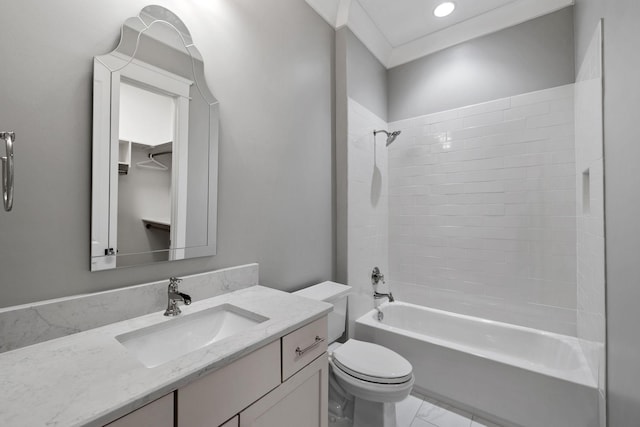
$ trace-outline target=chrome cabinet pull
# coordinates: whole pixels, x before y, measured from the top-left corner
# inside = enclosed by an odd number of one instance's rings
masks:
[[[314,342],[306,348],[302,349],[298,346],[295,350],[296,355],[299,357],[303,355],[307,352],[313,349],[318,346],[321,342],[325,341],[325,338],[321,338],[320,336],[316,336]]]
[[[0,132],[0,139],[5,140],[6,156],[0,158],[2,165],[2,177],[3,197],[4,207],[5,211],[11,211],[13,206],[14,180],[14,158],[13,147],[15,140],[15,132]]]

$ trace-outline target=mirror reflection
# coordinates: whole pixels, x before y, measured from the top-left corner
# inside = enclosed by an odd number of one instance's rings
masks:
[[[111,54],[96,57],[94,61],[94,112],[91,270],[95,271],[159,261],[175,260],[215,254],[217,182],[218,105],[205,84],[203,61],[185,25],[173,13],[159,6],[148,6],[136,17],[129,19],[123,24],[120,43]]]

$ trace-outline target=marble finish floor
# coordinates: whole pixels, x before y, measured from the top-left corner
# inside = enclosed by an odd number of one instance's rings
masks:
[[[409,397],[397,404],[396,409],[397,427],[502,427],[498,425],[482,419],[475,415],[465,412],[428,398],[423,398],[419,396],[410,395]]]
[[[397,427],[502,427],[494,423],[484,420],[477,416],[457,409],[429,398],[425,398],[415,395],[411,395],[396,405],[396,411]],[[350,423],[345,422],[346,420],[339,422],[334,421],[329,423],[329,427],[351,427]]]

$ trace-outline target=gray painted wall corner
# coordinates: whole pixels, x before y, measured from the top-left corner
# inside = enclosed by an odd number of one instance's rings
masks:
[[[573,83],[575,79],[573,21],[573,11],[570,7],[498,32],[469,41],[388,70],[388,113],[390,122],[530,92]]]

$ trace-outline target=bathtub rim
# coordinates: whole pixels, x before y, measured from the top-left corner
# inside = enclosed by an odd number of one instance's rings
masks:
[[[407,306],[421,310],[432,312],[438,315],[463,319],[488,325],[542,335],[568,344],[577,354],[580,367],[574,370],[563,370],[548,368],[532,362],[527,363],[524,359],[501,355],[494,352],[484,352],[480,349],[466,345],[389,325],[377,321],[377,310],[373,309],[356,319],[356,324],[361,324],[368,327],[377,328],[418,340],[425,341],[438,346],[470,354],[477,357],[502,363],[549,377],[566,381],[597,390],[598,386],[589,367],[578,338],[571,336],[493,320],[462,314],[396,300],[394,303],[385,302],[377,307],[384,312],[385,307],[394,306]]]

